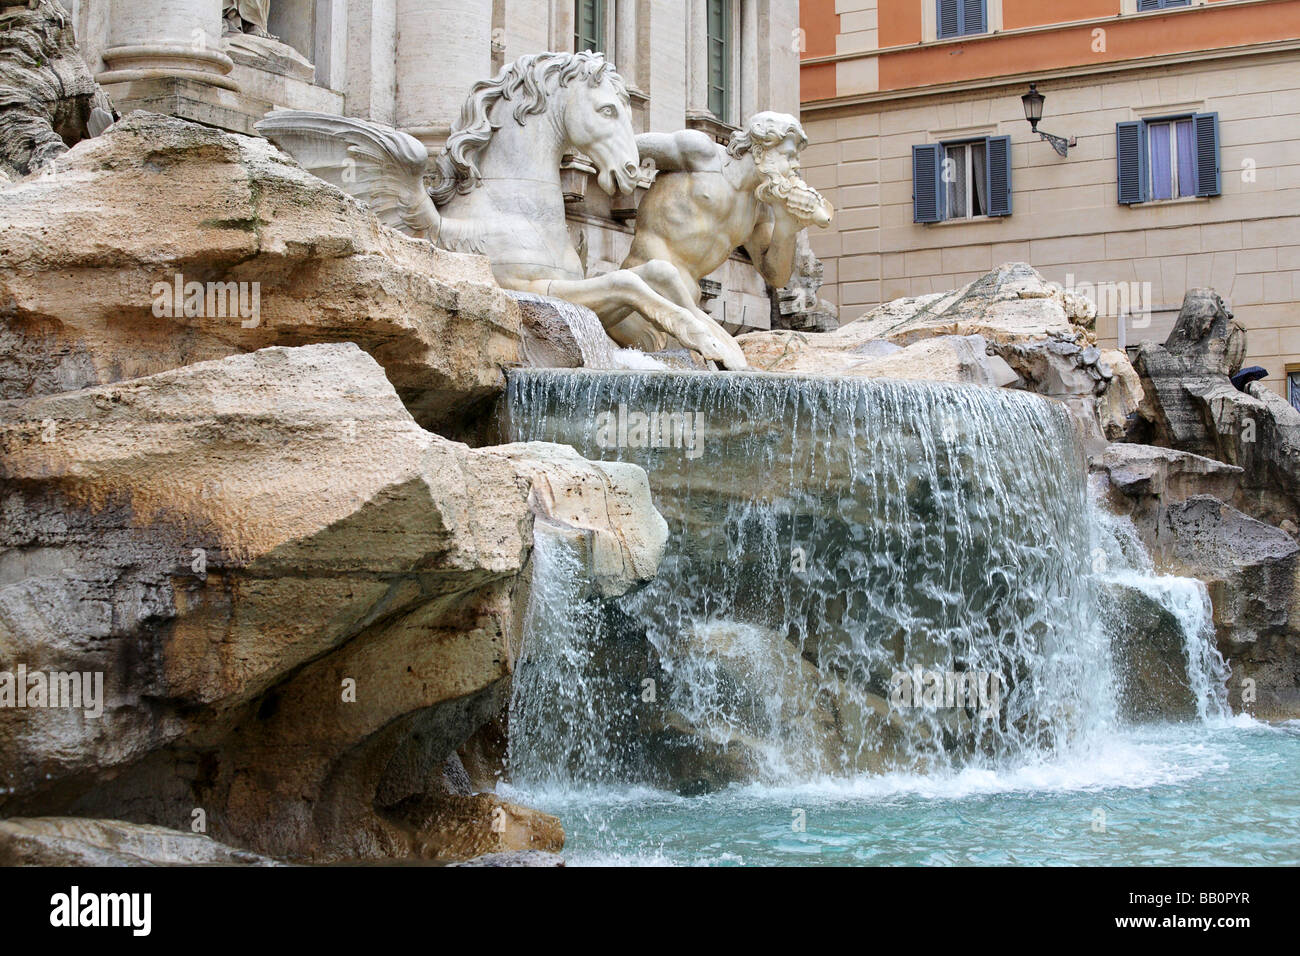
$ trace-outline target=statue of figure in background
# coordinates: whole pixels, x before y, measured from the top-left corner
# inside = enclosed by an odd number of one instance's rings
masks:
[[[786,113],[757,112],[724,148],[703,132],[687,129],[672,134],[646,133],[636,137],[640,158],[652,160],[660,172],[638,208],[635,238],[622,268],[634,268],[652,261],[671,262],[699,302],[699,280],[722,266],[737,247],[743,247],[768,285],[779,290],[791,280],[798,234],[811,223],[826,228],[834,212],[831,204],[797,175],[799,155],[809,142],[798,120]],[[607,327],[616,340],[636,343],[647,349],[663,348],[662,332],[631,311]]]
[[[268,31],[270,0],[223,0],[224,33],[245,33],[262,38],[275,39]]]
[[[637,181],[639,162],[628,92],[620,75],[597,53],[527,54],[503,68],[495,79],[475,84],[433,168],[431,190],[424,180],[429,158],[426,147],[407,133],[352,118],[300,111],[273,111],[255,127],[309,169],[370,205],[383,222],[451,250],[485,255],[503,288],[551,296],[591,308],[618,344],[635,344],[614,333],[625,317],[634,312],[664,340],[673,339],[734,370],[748,366],[741,348],[698,304],[698,285],[692,290],[673,263],[657,259],[589,278],[568,228],[560,172],[562,157],[577,152],[588,158],[598,170],[597,185],[610,195],[631,193]]]

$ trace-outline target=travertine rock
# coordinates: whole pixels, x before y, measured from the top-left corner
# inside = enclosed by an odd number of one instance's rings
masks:
[[[1253,382],[1240,392],[1229,379],[1240,368],[1246,349],[1246,334],[1222,299],[1209,288],[1188,291],[1178,322],[1165,345],[1143,342],[1135,364],[1145,393],[1141,414],[1151,427],[1153,442],[1243,467],[1242,484],[1232,503],[1256,518],[1275,524],[1300,521],[1300,413],[1260,382]]]
[[[1177,324],[1164,345],[1144,341],[1139,348],[1136,369],[1142,378],[1147,400],[1142,413],[1155,426],[1157,442],[1210,457],[1221,457],[1221,441],[1209,430],[1212,423],[1207,420],[1208,404],[1219,399],[1231,399],[1236,390],[1228,378],[1240,368],[1245,349],[1245,332],[1221,298],[1212,289],[1194,289],[1187,292]]]
[[[1160,572],[1195,577],[1205,582],[1210,592],[1218,648],[1233,669],[1228,691],[1234,709],[1242,709],[1243,680],[1254,680],[1256,700],[1244,708],[1263,717],[1300,717],[1300,546],[1283,530],[1250,517],[1225,502],[1238,498],[1245,475],[1242,468],[1174,449],[1132,444],[1113,444],[1090,461],[1094,480],[1108,508],[1129,518]],[[1136,613],[1151,626],[1136,628],[1138,634],[1161,631],[1159,616],[1150,610]]]
[[[1103,434],[1110,441],[1125,440],[1133,434],[1144,394],[1140,378],[1134,369],[1126,353],[1121,350],[1103,350],[1097,368],[1111,371],[1111,377],[1106,387],[1097,400],[1098,415]]]
[[[563,849],[564,833],[559,820],[552,816],[503,800],[494,794],[483,793],[470,796],[445,796],[432,801],[415,800],[400,808],[401,814],[419,834],[416,855],[425,858],[454,861],[469,861],[482,856],[530,851],[553,854]]]
[[[1109,581],[1099,589],[1099,618],[1110,633],[1110,645],[1116,674],[1118,705],[1122,717],[1135,722],[1190,719],[1196,716],[1196,702],[1189,685],[1183,632],[1180,622],[1168,608],[1138,588]]]
[[[529,503],[535,514],[571,531],[583,544],[579,551],[602,597],[617,597],[653,576],[663,555],[668,535],[667,523],[654,507],[644,470],[640,466],[619,462],[604,462],[595,466],[567,446],[542,443],[522,443],[485,449],[483,454],[505,456],[532,482]]]
[[[0,658],[43,671],[103,672],[105,712],[97,719],[76,710],[0,708],[0,813],[71,813],[182,827],[202,808],[214,838],[279,858],[317,860],[419,855],[437,848],[398,808],[414,800],[431,811],[451,796],[442,784],[447,757],[504,704],[534,514],[588,540],[597,576],[609,593],[622,593],[655,571],[667,530],[652,508],[645,473],[635,466],[588,463],[567,447],[536,445],[474,450],[422,430],[406,411],[377,363],[354,345],[269,349],[121,383],[0,406]]]
[[[155,826],[77,817],[20,817],[0,821],[0,866],[61,866],[94,867],[199,865],[235,865],[274,866],[276,861],[261,855],[223,845],[204,835]]]
[[[1087,299],[1049,283],[1026,263],[1007,263],[959,290],[888,302],[831,332],[815,335],[778,331],[749,333],[738,340],[752,365],[761,369],[949,381],[1024,388],[1066,402],[1093,444],[1102,445],[1104,435],[1119,437],[1136,408],[1135,379],[1122,352],[1110,352],[1104,357],[1095,344],[1095,308]],[[903,352],[891,353],[889,346],[901,347]]]
[[[1137,444],[1119,443],[1109,445],[1089,462],[1095,477],[1101,479],[1101,489],[1111,510],[1131,518],[1149,551],[1157,548],[1158,529],[1169,508],[1197,495],[1206,495],[1223,500],[1231,500],[1240,486],[1242,469],[1200,456],[1167,448]]]
[[[388,229],[350,197],[304,170],[268,143],[153,114],[135,113],[61,158],[57,177],[32,177],[0,193],[0,398],[32,397],[133,378],[270,346],[353,341],[376,358],[420,425],[439,426],[498,393],[504,384],[502,367],[519,362],[519,310],[495,283],[485,258],[448,252]],[[181,276],[181,301],[171,292]]]
[[[1204,580],[1209,588],[1219,649],[1233,669],[1228,689],[1231,706],[1271,719],[1300,718],[1300,611],[1300,587],[1296,586],[1300,568],[1300,547],[1286,532],[1256,520],[1209,496],[1195,496],[1167,509],[1154,555],[1159,566]],[[1247,679],[1253,682],[1254,702],[1242,702]]]
[[[982,336],[944,336],[917,341],[902,349],[878,338],[851,345],[838,333],[853,329],[851,325],[831,333],[811,334],[784,330],[750,333],[737,339],[752,367],[769,371],[864,377],[958,382],[999,387],[1018,382],[1018,376],[998,355],[990,354]]]
[[[993,344],[1000,345],[1055,338],[1077,342],[1085,339],[1095,318],[1095,307],[1085,299],[1049,283],[1026,263],[1015,262],[1003,264],[985,276],[957,290],[912,298],[904,298],[885,303],[848,325],[860,327],[853,332],[857,339],[883,338],[900,345],[940,335],[982,335]]]
[[[813,251],[805,229],[796,234],[794,268],[789,282],[780,289],[769,288],[769,297],[772,304],[771,327],[775,329],[790,329],[799,331],[826,332],[833,330],[839,326],[838,308],[818,296],[824,280],[824,265]]]

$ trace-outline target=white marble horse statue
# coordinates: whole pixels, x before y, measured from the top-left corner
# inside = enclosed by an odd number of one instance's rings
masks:
[[[487,255],[498,282],[505,288],[552,296],[591,308],[616,337],[621,320],[633,309],[663,333],[732,369],[747,367],[743,353],[728,333],[703,310],[673,264],[656,260],[587,279],[566,224],[559,164],[566,153],[582,153],[597,166],[597,184],[608,193],[630,192],[640,169],[625,83],[599,53],[528,54],[503,68],[495,79],[474,85],[443,150],[434,163],[431,188],[425,188],[428,150],[409,134],[356,119],[306,111],[274,111],[256,125],[259,132],[296,158],[304,167],[367,203],[385,223],[450,250]]]

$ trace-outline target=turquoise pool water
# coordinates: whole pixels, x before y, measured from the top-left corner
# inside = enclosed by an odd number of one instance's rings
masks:
[[[776,787],[749,785],[691,798],[651,790],[613,787],[507,791],[511,797],[559,816],[568,834],[565,855],[569,865],[839,866],[856,865],[1300,865],[1300,720],[1273,726],[1239,717],[1206,723],[1142,727],[1116,733],[1105,742],[1078,753],[1001,770],[969,769],[949,775],[884,775]]]

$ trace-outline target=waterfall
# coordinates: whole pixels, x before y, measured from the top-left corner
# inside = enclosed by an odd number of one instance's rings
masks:
[[[511,291],[507,293],[521,303],[532,303],[553,309],[572,334],[585,368],[607,370],[618,369],[655,370],[667,368],[661,361],[636,349],[618,347],[609,337],[596,314],[589,308],[561,299],[520,291]]]
[[[539,685],[587,696],[584,706],[547,704],[562,725],[550,733],[546,764],[586,778],[680,782],[714,772],[779,779],[897,769],[930,770],[1058,749],[1115,721],[1115,695],[1089,567],[1092,534],[1082,452],[1065,408],[1027,393],[956,385],[742,373],[517,370],[509,376],[508,411],[510,438],[568,443],[588,458],[637,462],[648,470],[656,505],[670,524],[669,552],[650,586],[601,608],[559,608],[571,569],[535,579],[537,618],[526,636],[512,712],[526,722],[520,740],[536,739]],[[540,771],[523,754],[512,746],[513,773],[534,780]],[[599,657],[599,678],[573,676]],[[616,754],[593,746],[593,738],[616,742]],[[550,673],[525,672],[542,659]]]
[[[524,633],[529,636],[522,647],[512,691],[508,764],[516,776],[543,782],[599,779],[614,772],[610,738],[602,731],[602,720],[596,709],[607,704],[610,696],[600,685],[602,675],[594,662],[604,636],[598,602],[587,594],[582,577],[583,564],[571,542],[549,525],[538,520],[534,530],[532,587],[524,623]]]
[[[1229,716],[1231,712],[1227,701],[1228,666],[1215,645],[1212,606],[1207,586],[1198,579],[1158,573],[1151,557],[1130,519],[1110,514],[1094,505],[1095,542],[1093,568],[1103,586],[1126,588],[1136,592],[1164,611],[1176,630],[1185,671],[1185,683],[1198,719],[1202,721]]]
[[[581,355],[585,368],[612,369],[616,367],[614,355],[615,347],[594,312],[590,309],[564,300],[521,291],[512,291],[508,293],[519,302],[544,306],[554,310],[570,331]]]

